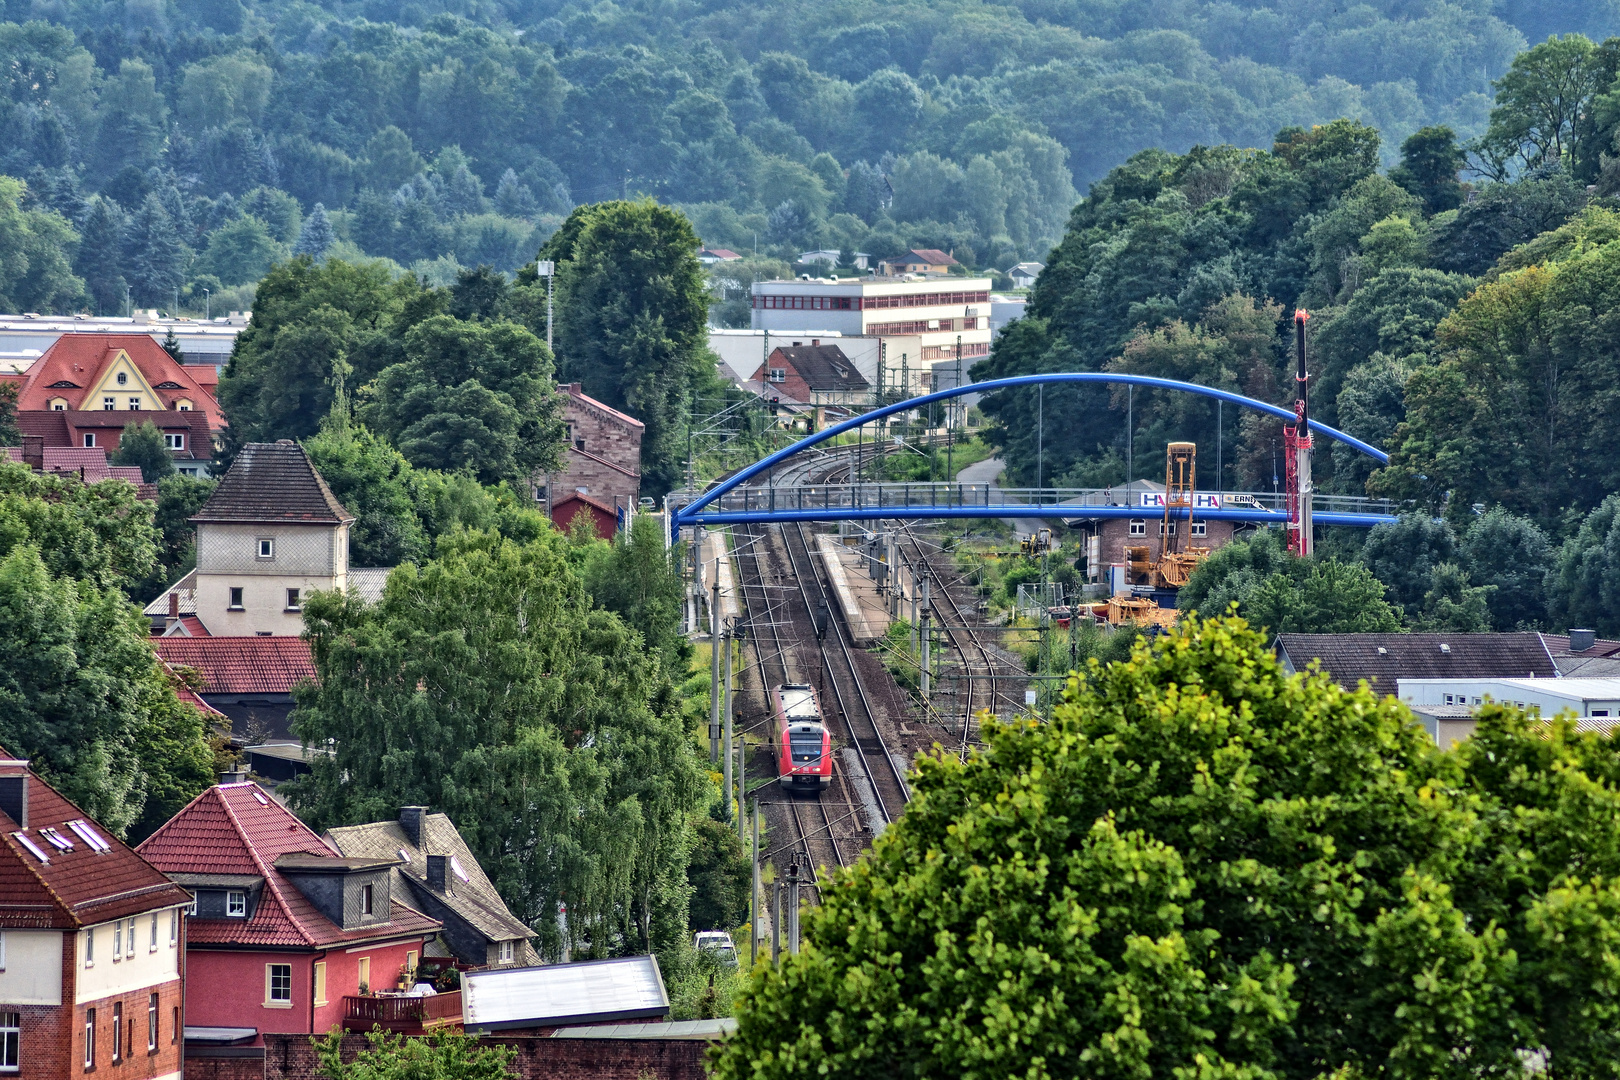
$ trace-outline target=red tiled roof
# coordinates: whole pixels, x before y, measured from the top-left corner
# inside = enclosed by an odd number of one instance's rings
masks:
[[[249,693],[289,694],[293,686],[305,679],[313,679],[315,672],[308,642],[299,637],[283,636],[208,637],[177,637],[153,638],[153,646],[165,664],[194,668],[203,678],[202,694]]]
[[[426,935],[443,924],[397,901],[392,903],[390,922],[346,931],[325,917],[274,865],[278,857],[296,852],[337,859],[340,854],[254,783],[217,785],[202,793],[140,846],[140,853],[167,873],[251,874],[266,879],[264,894],[248,921],[198,920],[188,923],[188,941],[195,944],[322,947],[410,935]]]
[[[71,410],[84,407],[86,398],[121,351],[126,353],[143,378],[154,388],[165,381],[178,384],[178,389],[154,390],[166,409],[172,410],[179,399],[190,399],[195,410],[204,414],[212,430],[222,430],[226,424],[210,385],[204,383],[194,367],[178,363],[150,336],[143,334],[120,335],[68,333],[58,338],[28,370],[19,391],[17,412],[48,411],[51,397],[65,397]],[[52,386],[63,382],[70,386]]]
[[[0,927],[73,928],[189,903],[189,895],[138,854],[28,770],[13,766],[0,769],[5,775],[27,774],[27,830],[7,815],[0,811]],[[67,826],[67,822],[85,822],[108,846],[98,852]],[[49,827],[73,847],[62,851],[40,832]],[[18,837],[24,837],[49,860],[43,863]]]

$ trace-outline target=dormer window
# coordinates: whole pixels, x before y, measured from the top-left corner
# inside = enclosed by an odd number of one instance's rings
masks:
[[[247,911],[246,893],[238,890],[232,890],[226,892],[226,916],[231,917],[246,917]]]
[[[374,913],[373,885],[369,884],[363,884],[360,890],[360,902],[361,914],[366,915],[370,915]]]
[[[60,398],[54,398],[49,401],[51,411],[66,411],[67,405],[66,399]]]

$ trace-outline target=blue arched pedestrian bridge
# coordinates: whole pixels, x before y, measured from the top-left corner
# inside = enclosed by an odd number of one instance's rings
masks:
[[[1070,383],[1105,383],[1193,393],[1294,422],[1293,411],[1227,391],[1176,380],[1148,376],[1095,372],[1020,376],[963,385],[883,406],[824,429],[759,460],[697,497],[670,496],[670,534],[689,527],[768,522],[900,519],[1003,518],[1134,518],[1162,514],[1162,508],[1129,505],[1129,490],[1048,488],[1007,491],[992,484],[851,482],[843,484],[750,484],[755,478],[797,465],[808,466],[821,452],[815,448],[853,430],[894,415],[911,412],[967,394],[986,394],[1009,388]],[[1288,518],[1282,493],[1226,493],[1216,505],[1195,509],[1197,518],[1284,525]],[[1313,499],[1313,518],[1317,525],[1368,527],[1395,520],[1393,505],[1378,499],[1317,495]],[[1344,443],[1384,465],[1388,454],[1348,434],[1313,420],[1312,432]],[[1172,516],[1187,518],[1187,510],[1172,510]]]

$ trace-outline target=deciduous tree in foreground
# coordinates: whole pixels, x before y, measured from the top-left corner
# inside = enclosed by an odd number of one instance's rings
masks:
[[[1285,678],[1257,631],[1235,618],[1187,623],[1119,665],[1091,668],[1044,723],[987,724],[988,749],[963,763],[944,755],[922,761],[908,812],[805,918],[807,948],[776,971],[758,970],[734,1035],[717,1054],[716,1077],[1249,1077],[1521,1075],[1527,1053],[1555,1076],[1611,1075],[1619,1008],[1613,958],[1620,924],[1620,760],[1608,738],[1496,708],[1484,709],[1476,738],[1456,751],[1438,751],[1400,703],[1363,689],[1344,692],[1319,673]]]

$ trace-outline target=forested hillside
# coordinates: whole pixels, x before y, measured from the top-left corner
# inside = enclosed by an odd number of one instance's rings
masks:
[[[814,245],[887,254],[910,245],[939,246],[977,269],[1045,256],[1081,189],[1147,146],[1180,152],[1197,143],[1265,147],[1279,128],[1353,117],[1381,129],[1388,150],[1424,123],[1449,122],[1464,139],[1484,130],[1494,80],[1523,46],[1556,31],[1602,36],[1617,26],[1616,4],[1517,0],[1357,4],[1025,0],[999,7],[959,0],[804,5],[778,1],[609,6],[571,2],[286,2],[282,0],[6,0],[0,47],[9,76],[0,105],[0,170],[30,185],[14,221],[23,236],[52,236],[65,222],[17,215],[54,209],[80,237],[67,265],[9,269],[8,298],[35,309],[244,306],[268,265],[294,251],[381,255],[448,284],[458,263],[515,270],[576,204],[641,192],[686,208],[705,242],[780,257]]]

